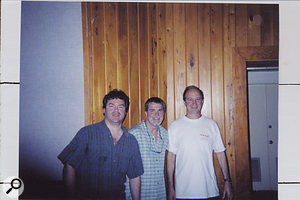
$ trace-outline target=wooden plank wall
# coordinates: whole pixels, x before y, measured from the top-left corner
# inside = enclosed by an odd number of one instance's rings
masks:
[[[149,97],[160,96],[167,104],[167,110],[163,126],[167,127],[173,120],[185,114],[185,109],[182,98],[182,94],[185,87],[192,84],[199,86],[204,91],[205,99],[203,113],[218,122],[227,151],[230,168],[236,199],[246,199],[250,198],[251,185],[249,163],[248,138],[247,123],[242,116],[247,116],[247,109],[237,110],[235,105],[240,102],[247,106],[247,98],[234,95],[240,90],[244,91],[246,87],[245,74],[245,69],[238,69],[233,60],[234,49],[241,47],[278,47],[279,41],[278,33],[279,29],[278,5],[233,4],[149,3],[105,3],[82,3],[83,34],[84,44],[85,100],[85,114],[86,124],[94,123],[103,119],[102,99],[107,92],[114,88],[122,89],[129,95],[131,105],[124,124],[128,129],[137,124],[145,117],[144,104]],[[244,145],[246,149],[242,156],[236,152]],[[222,189],[221,172],[217,168],[217,174],[220,185]],[[235,127],[243,127],[242,132]]]

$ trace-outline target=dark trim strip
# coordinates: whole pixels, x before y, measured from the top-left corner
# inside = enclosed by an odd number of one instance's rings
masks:
[[[284,83],[280,84],[277,85],[284,85],[282,86],[291,85],[300,85],[300,83]]]
[[[247,67],[247,71],[278,71],[279,68],[277,67]]]
[[[10,184],[12,182],[0,182],[0,184]]]
[[[20,84],[20,82],[0,82],[0,84]]]
[[[300,182],[278,182],[278,184],[300,184]]]

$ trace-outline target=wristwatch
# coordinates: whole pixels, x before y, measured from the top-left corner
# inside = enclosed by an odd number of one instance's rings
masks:
[[[224,178],[224,182],[227,182],[232,183],[232,179],[230,178]]]

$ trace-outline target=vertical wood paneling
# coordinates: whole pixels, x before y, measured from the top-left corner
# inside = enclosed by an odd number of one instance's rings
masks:
[[[89,123],[94,123],[95,121],[95,117],[94,112],[95,114],[94,107],[94,97],[93,91],[94,93],[94,76],[93,57],[91,56],[93,53],[93,46],[92,33],[93,35],[92,28],[92,6],[88,6],[87,9],[88,14],[87,12],[88,37],[89,38],[88,45],[88,53],[89,51],[88,60],[88,74],[89,78],[88,85],[88,89],[89,93],[93,95],[89,96],[89,98],[88,100],[90,105],[89,112]]]
[[[223,34],[222,19],[223,17],[222,12],[222,8],[220,4],[213,4],[211,7],[211,59],[212,75],[211,79],[212,83],[212,118],[217,121],[222,135],[223,140],[224,142],[224,96],[223,91],[224,93],[223,87],[224,89],[223,81],[224,83],[223,74],[223,53],[222,49],[223,43],[222,39]],[[220,184],[222,182],[222,174],[218,164],[215,165],[216,170],[216,174]]]
[[[118,53],[118,57],[117,62],[118,60],[117,67],[117,78],[118,88],[122,88],[124,92],[128,94],[128,47],[128,43],[127,16],[127,5],[123,3],[118,3],[118,10],[117,14],[118,18],[118,24],[117,28],[118,32],[118,47],[117,49]]]
[[[106,3],[82,3],[83,38],[85,93],[85,120],[86,124],[94,123],[103,119],[102,99],[107,92],[115,88],[123,89],[129,96],[131,104],[130,109],[124,124],[126,128],[130,128],[145,118],[144,103],[151,96],[159,96],[167,102],[167,111],[163,125],[166,128],[175,119],[185,114],[185,108],[182,98],[182,94],[186,86],[192,84],[197,85],[203,90],[205,97],[205,103],[202,111],[204,115],[211,117],[218,122],[224,142],[227,148],[226,152],[228,157],[230,172],[233,182],[236,199],[250,199],[251,186],[250,171],[250,164],[248,140],[246,78],[245,59],[278,59],[278,48],[273,49],[278,43],[278,5],[192,4],[150,3]],[[222,192],[222,175],[217,163],[216,171],[220,188]],[[257,18],[260,14],[262,18],[261,23]]]
[[[223,71],[223,52],[222,50],[223,42],[222,38],[223,34],[222,19],[223,17],[222,12],[222,8],[220,4],[215,4],[211,6],[211,14],[212,12],[211,19],[211,55],[212,77],[212,117],[218,122],[221,132],[224,133],[224,99],[223,88],[224,88],[223,81],[224,83],[223,76],[224,72]]]
[[[225,138],[223,138],[226,148],[226,152],[228,160],[230,174],[232,178],[233,182],[233,187],[236,188],[237,184],[235,178],[236,177],[235,168],[236,168],[234,160],[235,156],[235,142],[234,137],[233,120],[234,122],[233,115],[233,110],[234,106],[233,97],[233,91],[232,68],[232,48],[235,47],[235,6],[231,4],[226,4],[228,5],[224,5],[223,18],[223,28],[224,32],[223,36],[224,46],[224,91],[225,97],[224,101],[225,107]]]
[[[177,13],[174,16],[174,67],[175,77],[174,75],[175,83],[175,110],[176,118],[177,118],[185,114],[185,109],[184,104],[182,100],[182,96],[184,89],[186,86],[186,67],[185,47],[186,43],[185,32],[185,12],[184,5],[182,4],[174,4],[174,13]]]
[[[210,5],[208,4],[198,4],[198,37],[199,45],[198,43],[199,48],[198,53],[199,51],[199,86],[202,91],[203,91],[204,95],[204,104],[202,110],[203,114],[204,114],[209,117],[211,117],[211,66],[210,51],[211,53],[210,44],[210,28],[211,30],[210,23]]]
[[[105,28],[104,26],[106,43],[105,48],[105,56],[106,86],[106,91],[108,92],[113,89],[117,88],[117,68],[118,56],[117,52],[118,47],[117,32],[117,17],[116,4],[114,3],[105,3]]]
[[[233,80],[234,78],[233,91],[234,95],[233,96],[235,104],[233,114],[234,119],[239,119],[239,121],[235,120],[233,122],[233,127],[235,135],[235,150],[236,148],[235,157],[235,166],[236,182],[240,186],[235,188],[237,197],[237,199],[249,199],[251,186],[250,177],[249,150],[247,132],[248,134],[247,117],[247,108],[246,69],[245,63],[243,59],[237,52],[233,50],[233,56],[232,54],[233,64]]]
[[[117,28],[118,32],[118,47],[117,49],[118,53],[118,57],[117,62],[118,60],[117,67],[117,82],[118,88],[122,88],[123,91],[127,94],[129,94],[128,82],[129,80],[128,55],[128,32],[127,27],[128,29],[127,5],[124,3],[118,3],[117,5],[118,9],[117,16],[118,24]],[[124,127],[129,127],[129,117],[126,117],[123,123]]]
[[[247,46],[247,30],[248,22],[247,9],[247,5],[236,5],[236,46],[239,47],[243,46]]]
[[[260,46],[261,44],[261,20],[260,6],[258,5],[249,5],[247,8],[248,27],[247,32],[247,46]]]
[[[273,23],[273,27],[271,27],[275,30],[273,31],[274,33],[274,40],[273,42],[274,46],[279,46],[279,6],[277,3],[276,5],[272,5],[273,9],[273,18],[274,22]]]
[[[176,111],[175,104],[175,100],[174,102],[175,96],[175,89],[174,68],[174,30],[173,23],[174,19],[173,14],[173,4],[167,4],[166,7],[166,43],[167,53],[166,57],[167,61],[166,60],[167,76],[167,111],[168,115],[166,117],[168,121],[168,126],[175,118],[175,109]]]
[[[274,24],[273,15],[273,6],[266,5],[262,5],[261,8],[262,12],[263,11],[261,15],[263,20],[262,22],[261,29],[261,36],[262,46],[270,46],[274,45],[274,36],[273,22]]]
[[[139,48],[138,39],[138,10],[137,5],[136,3],[132,4],[131,3],[126,5],[128,5],[128,20],[129,26],[128,30],[129,44],[129,59],[128,64],[130,72],[130,83],[129,88],[130,92],[130,110],[129,114],[130,122],[129,126],[131,127],[139,123],[141,119],[140,110],[141,112],[141,105],[139,95],[140,95],[139,72],[140,71],[139,66],[139,53],[138,46]]]
[[[141,105],[141,118],[143,119],[145,118],[144,105],[147,100],[149,97],[149,85],[148,64],[149,60],[148,53],[148,48],[149,50],[148,41],[148,34],[149,36],[148,27],[148,8],[147,4],[143,3],[139,4],[139,36],[140,42],[139,40],[140,46],[140,50],[139,48],[140,54],[140,85],[144,87],[140,87]]]
[[[198,40],[197,33],[198,35],[197,22],[197,4],[186,4],[185,9],[186,16],[185,17],[186,24],[185,28],[186,36],[186,55],[187,63],[186,61],[187,77],[187,85],[198,85],[198,77],[199,73],[198,60]]]
[[[158,96],[164,100],[167,105],[167,61],[166,50],[167,52],[166,43],[166,4],[157,4],[158,18],[158,80],[157,78],[158,84]],[[165,118],[162,125],[166,128],[168,127],[168,120],[167,118],[168,112],[165,113]]]
[[[82,11],[82,26],[83,34],[82,32],[83,38],[83,52],[84,72],[84,109],[85,115],[84,113],[85,121],[85,125],[91,124],[90,123],[90,111],[91,105],[89,99],[90,95],[89,86],[90,81],[89,80],[89,64],[88,60],[89,56],[89,43],[90,41],[88,35],[89,37],[88,22],[88,4],[86,3],[82,3],[81,9]]]
[[[93,59],[93,66],[97,65],[100,67],[97,67],[93,68],[94,74],[94,84],[93,82],[94,90],[94,122],[97,122],[101,120],[103,116],[102,100],[105,94],[105,88],[103,87],[105,84],[105,70],[104,65],[105,67],[104,44],[104,28],[103,30],[104,24],[104,10],[103,4],[92,4],[91,9],[92,16],[91,20],[92,24],[92,51],[94,56],[92,57]]]
[[[150,97],[157,96],[158,96],[158,74],[159,68],[157,60],[158,60],[158,56],[157,37],[157,30],[158,26],[157,21],[157,5],[155,4],[150,4],[149,7],[149,28],[150,34],[149,43],[150,47],[149,52],[150,61],[149,72],[149,83]]]

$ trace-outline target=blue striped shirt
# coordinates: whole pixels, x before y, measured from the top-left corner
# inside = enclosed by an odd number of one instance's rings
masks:
[[[104,120],[99,123],[83,127],[76,135],[67,147],[60,153],[58,157],[63,163],[67,163],[75,169],[76,173],[76,182],[80,194],[86,196],[94,198],[109,198],[124,199],[125,195],[125,188],[124,184],[126,180],[126,175],[130,178],[134,178],[143,174],[143,167],[138,144],[134,136],[128,133],[126,129],[122,126],[123,134],[116,145],[113,144],[113,139],[111,133]]]

